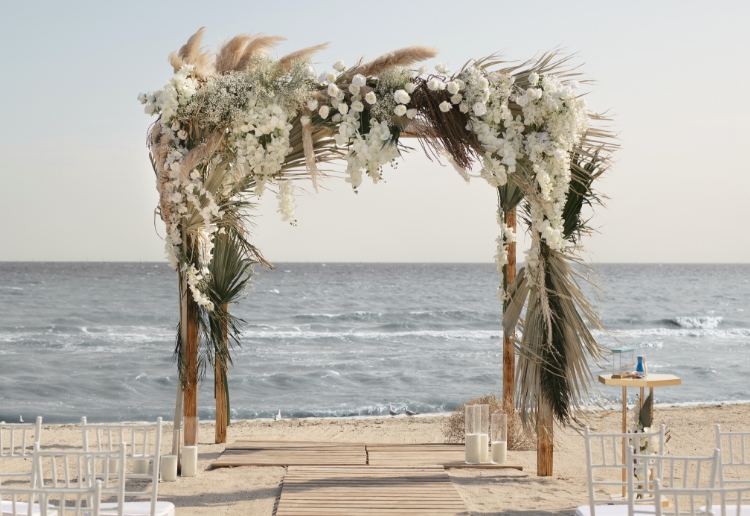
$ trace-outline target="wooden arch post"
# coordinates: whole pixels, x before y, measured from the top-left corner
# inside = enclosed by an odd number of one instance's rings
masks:
[[[515,372],[515,352],[512,340],[512,334],[509,334],[504,331],[503,336],[503,386],[502,390],[504,407],[513,404]],[[516,242],[508,243],[507,252],[507,262],[504,273],[504,284],[506,293],[516,276]],[[505,224],[515,232],[516,230],[516,207],[505,213]],[[507,307],[507,299],[504,304],[504,311]]]
[[[228,337],[228,322],[227,317],[222,317],[222,353],[215,356],[215,398],[216,412],[215,435],[215,443],[226,443],[227,437],[228,414],[227,405],[227,387],[225,383],[227,367]],[[222,312],[228,316],[228,305],[224,304],[221,308]]]
[[[183,397],[184,401],[183,406],[184,445],[189,446],[196,446],[198,441],[197,411],[198,407],[198,343],[197,306],[188,287],[184,289],[183,296],[184,301],[181,322],[184,331],[183,336],[182,349],[185,368],[185,381]]]

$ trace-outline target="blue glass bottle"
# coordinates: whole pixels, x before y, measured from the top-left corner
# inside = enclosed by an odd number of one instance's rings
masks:
[[[644,356],[637,356],[637,363],[636,372],[640,373],[645,374],[644,362],[643,361]]]

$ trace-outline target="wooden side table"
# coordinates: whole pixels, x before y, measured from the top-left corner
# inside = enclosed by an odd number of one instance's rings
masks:
[[[627,387],[640,387],[639,408],[643,406],[645,389],[647,386],[649,389],[649,394],[653,396],[654,387],[672,386],[681,385],[681,379],[675,375],[667,374],[649,374],[643,378],[621,378],[613,379],[611,374],[605,374],[598,377],[599,382],[608,386],[622,386],[622,434],[627,433]],[[623,462],[624,464],[626,440],[623,438],[622,452]],[[624,482],[626,479],[626,469],[623,467],[622,478]],[[626,493],[626,488],[623,486],[623,497]]]

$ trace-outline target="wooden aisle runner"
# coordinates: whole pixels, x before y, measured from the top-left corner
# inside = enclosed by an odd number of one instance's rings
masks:
[[[310,442],[298,441],[245,441],[239,440],[226,446],[225,452],[211,464],[213,468],[245,466],[278,466],[301,465],[367,465],[366,451],[364,444],[354,443]]]
[[[359,515],[458,515],[467,514],[467,508],[442,467],[424,468],[382,468],[369,466],[357,467],[302,467],[290,466],[284,478],[276,516]]]
[[[463,444],[396,444],[380,443],[378,444],[367,444],[368,464],[372,466],[403,467],[442,466],[447,468],[496,469],[512,469],[523,470],[522,465],[509,454],[505,464],[501,465],[489,464],[464,464],[465,453]]]

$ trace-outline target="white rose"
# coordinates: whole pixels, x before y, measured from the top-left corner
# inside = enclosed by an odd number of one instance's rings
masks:
[[[328,106],[326,105],[322,105],[324,106],[321,106],[318,113],[321,118],[326,119],[329,115],[330,110]]]
[[[182,140],[185,140],[187,137],[187,132],[184,130],[180,130],[177,134],[178,138]]]
[[[327,80],[327,76],[328,76],[327,72],[323,72],[319,75],[318,80],[318,82],[321,84],[325,83]]]
[[[469,106],[467,102],[461,102],[461,104],[459,106],[459,110],[463,113],[468,113],[469,109]]]
[[[479,85],[482,90],[484,90],[488,88],[489,86],[489,81],[484,77],[480,77],[479,81]]]
[[[345,64],[343,60],[336,61],[333,65],[334,70],[341,72],[342,71],[345,69]]]
[[[404,104],[408,103],[411,99],[409,95],[405,90],[401,89],[394,92],[394,100],[400,104]]]
[[[399,104],[394,110],[394,113],[398,116],[403,116],[405,115],[407,110],[405,106],[403,104]]]
[[[451,110],[452,108],[452,104],[446,101],[443,101],[439,106],[440,110],[443,112],[447,112]]]
[[[410,94],[414,92],[415,88],[416,87],[414,83],[410,82],[405,84],[404,89],[406,92]]]
[[[427,84],[429,89],[433,91],[437,91],[442,90],[445,88],[445,84],[440,80],[436,78],[433,78],[429,80]]]
[[[342,114],[346,114],[348,113],[349,107],[346,103],[342,102],[338,105],[337,110]]]
[[[329,84],[327,89],[327,93],[332,97],[336,97],[340,91],[336,84]]]
[[[528,80],[530,84],[530,85],[535,86],[537,85],[539,79],[539,75],[535,72],[533,72],[528,76]]]
[[[340,101],[344,100],[345,96],[345,93],[341,90],[339,90],[335,97],[336,99]]]
[[[417,114],[417,109],[408,109],[406,112],[406,114],[407,118],[412,119],[414,119]]]
[[[447,91],[453,95],[459,92],[459,88],[458,84],[454,81],[452,81],[447,83]]]
[[[308,125],[310,122],[310,117],[308,116],[302,116],[300,119],[301,125],[304,126]]]
[[[152,104],[147,104],[144,109],[144,112],[149,115],[153,114],[155,109],[154,105]]]
[[[357,74],[353,76],[352,80],[352,84],[361,87],[366,85],[366,79],[363,75],[359,74]]]
[[[336,113],[332,118],[333,123],[337,123],[341,121],[342,117],[340,113]]]
[[[458,85],[459,91],[464,89],[465,87],[465,82],[459,79],[455,79],[454,82]]]
[[[364,106],[362,102],[360,101],[356,101],[351,104],[351,109],[356,112],[361,112],[364,110]]]
[[[310,111],[315,111],[318,107],[319,104],[317,100],[313,99],[312,99],[308,101],[307,106]]]
[[[370,104],[374,104],[378,101],[375,94],[372,90],[365,95],[365,100]]]
[[[443,74],[448,73],[448,69],[447,66],[442,63],[437,63],[435,67],[435,70],[439,73]]]
[[[313,66],[312,65],[308,65],[305,70],[306,74],[309,79],[314,79],[315,77],[316,72]]]
[[[463,99],[462,95],[460,93],[456,93],[450,97],[451,102],[454,104],[460,104]]]
[[[359,94],[360,90],[360,86],[356,85],[353,83],[351,84],[350,84],[348,88],[349,92],[353,95],[355,95]]]
[[[473,105],[473,111],[475,115],[480,116],[486,114],[486,106],[483,102],[478,102]]]
[[[326,76],[326,81],[330,83],[334,83],[336,80],[336,76],[334,73],[330,72],[328,72]]]
[[[417,71],[417,75],[423,75],[427,72],[427,68],[426,65],[421,65]]]

